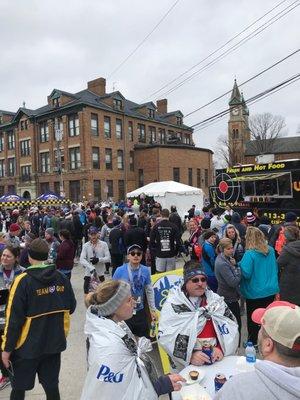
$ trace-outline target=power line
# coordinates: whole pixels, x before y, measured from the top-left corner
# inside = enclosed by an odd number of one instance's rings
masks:
[[[300,72],[277,85],[247,100],[246,103],[251,105],[269,96],[286,87],[300,79]],[[205,120],[198,124],[200,125],[194,130],[197,131],[207,128],[207,127],[212,125],[217,122],[221,119],[225,117],[230,111],[230,109],[226,109],[215,115]]]
[[[300,76],[299,76],[292,81],[279,88],[273,92],[269,93],[254,101],[250,104],[252,105],[257,102],[262,100],[267,97],[268,97],[292,84],[293,84],[297,81],[300,80]],[[197,132],[213,125],[221,121],[227,114],[226,112],[226,115],[224,115],[217,119],[209,123],[194,130],[194,132]]]
[[[258,22],[277,8],[281,5],[287,1],[288,0],[285,0],[281,1],[276,5],[268,11],[245,28],[236,34],[222,45],[213,51],[207,56],[179,75],[154,92],[150,94],[147,98],[151,98],[158,93],[192,70],[199,65],[205,61],[213,55],[224,48],[227,45],[243,33],[245,32]]]
[[[252,97],[245,101],[246,104],[253,104],[258,101],[259,101],[268,96],[275,93],[279,90],[283,89],[284,87],[288,86],[293,83],[300,79],[300,73],[297,73],[276,85]],[[192,125],[192,128],[196,127],[195,131],[206,128],[206,127],[210,125],[211,122],[215,122],[230,113],[230,108],[228,108],[216,114],[199,122],[199,123]]]
[[[296,54],[300,51],[300,48],[299,48],[270,66],[261,71],[245,81],[238,85],[240,87],[246,84],[255,79],[263,74],[281,63],[285,61]],[[232,92],[232,88],[226,92],[203,105],[185,115],[184,118],[185,118],[195,113],[211,104],[227,95]]]
[[[269,93],[254,101],[250,104],[252,105],[257,102],[262,100],[285,88],[290,85],[293,84],[300,79],[300,76],[299,76],[292,81],[277,89],[273,92]],[[223,115],[223,116],[205,125],[200,127],[193,132],[196,132],[205,129],[219,122],[227,115]]]
[[[173,9],[178,4],[180,0],[176,0],[173,4],[168,10],[154,27],[144,38],[126,58],[114,69],[108,77],[108,79],[118,71],[128,60],[146,41],[158,27],[164,20]]]
[[[179,83],[162,94],[162,96],[168,95],[182,86],[187,82],[194,78],[195,76],[204,71],[239,48],[240,47],[272,25],[300,5],[299,0],[297,0],[274,16],[266,22],[260,26],[244,38],[211,61],[196,71]],[[294,6],[291,8],[292,4]],[[288,12],[286,10],[289,8]],[[278,18],[274,18],[278,16]],[[285,13],[282,12],[286,11]]]

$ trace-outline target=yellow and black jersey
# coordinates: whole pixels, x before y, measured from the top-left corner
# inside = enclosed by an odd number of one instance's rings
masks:
[[[30,359],[46,354],[58,353],[62,351],[66,348],[66,337],[69,331],[70,315],[74,312],[76,305],[74,293],[68,278],[55,269],[54,265],[41,264],[29,267],[25,272],[17,276],[11,288],[6,310],[6,322],[3,336],[2,337],[2,350],[10,352],[14,351],[22,358]]]

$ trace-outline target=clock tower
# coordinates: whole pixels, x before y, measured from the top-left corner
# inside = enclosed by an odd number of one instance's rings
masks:
[[[244,161],[245,143],[250,140],[250,132],[248,120],[249,116],[249,111],[248,109],[242,93],[240,93],[237,83],[235,78],[234,84],[229,103],[230,113],[230,117],[228,123],[228,133],[229,161],[231,166],[238,164],[242,164]]]

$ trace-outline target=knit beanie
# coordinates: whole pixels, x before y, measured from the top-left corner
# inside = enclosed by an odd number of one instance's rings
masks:
[[[16,223],[12,223],[9,228],[9,231],[12,232],[16,232],[20,230],[21,229],[19,225]]]
[[[295,213],[291,211],[292,212],[287,212],[285,216],[285,222],[294,222],[297,220],[297,216],[296,213]]]
[[[131,295],[131,288],[130,284],[124,281],[120,281],[119,286],[115,294],[106,302],[102,304],[92,305],[91,307],[91,311],[99,316],[108,316],[113,315],[126,298]]]
[[[48,244],[43,240],[38,238],[33,240],[30,244],[28,248],[28,253],[31,258],[35,260],[41,261],[45,261],[48,259],[48,255],[49,249]]]
[[[253,223],[256,219],[256,218],[253,214],[252,212],[247,212],[246,219],[248,223]]]
[[[184,280],[184,284],[185,284],[191,279],[195,277],[195,276],[202,275],[206,277],[207,277],[206,273],[202,270],[200,268],[198,269],[189,269],[185,270],[183,276]]]
[[[47,228],[45,231],[45,233],[50,234],[48,235],[54,236],[54,229],[52,228]]]

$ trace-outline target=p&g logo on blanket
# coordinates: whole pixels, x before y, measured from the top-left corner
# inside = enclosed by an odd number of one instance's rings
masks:
[[[124,374],[111,372],[110,368],[107,366],[103,364],[102,364],[97,375],[97,379],[108,383],[119,383],[123,381]]]
[[[229,330],[226,324],[227,323],[225,323],[221,325],[219,324],[218,323],[218,328],[222,336],[223,334],[223,336],[229,334]]]

